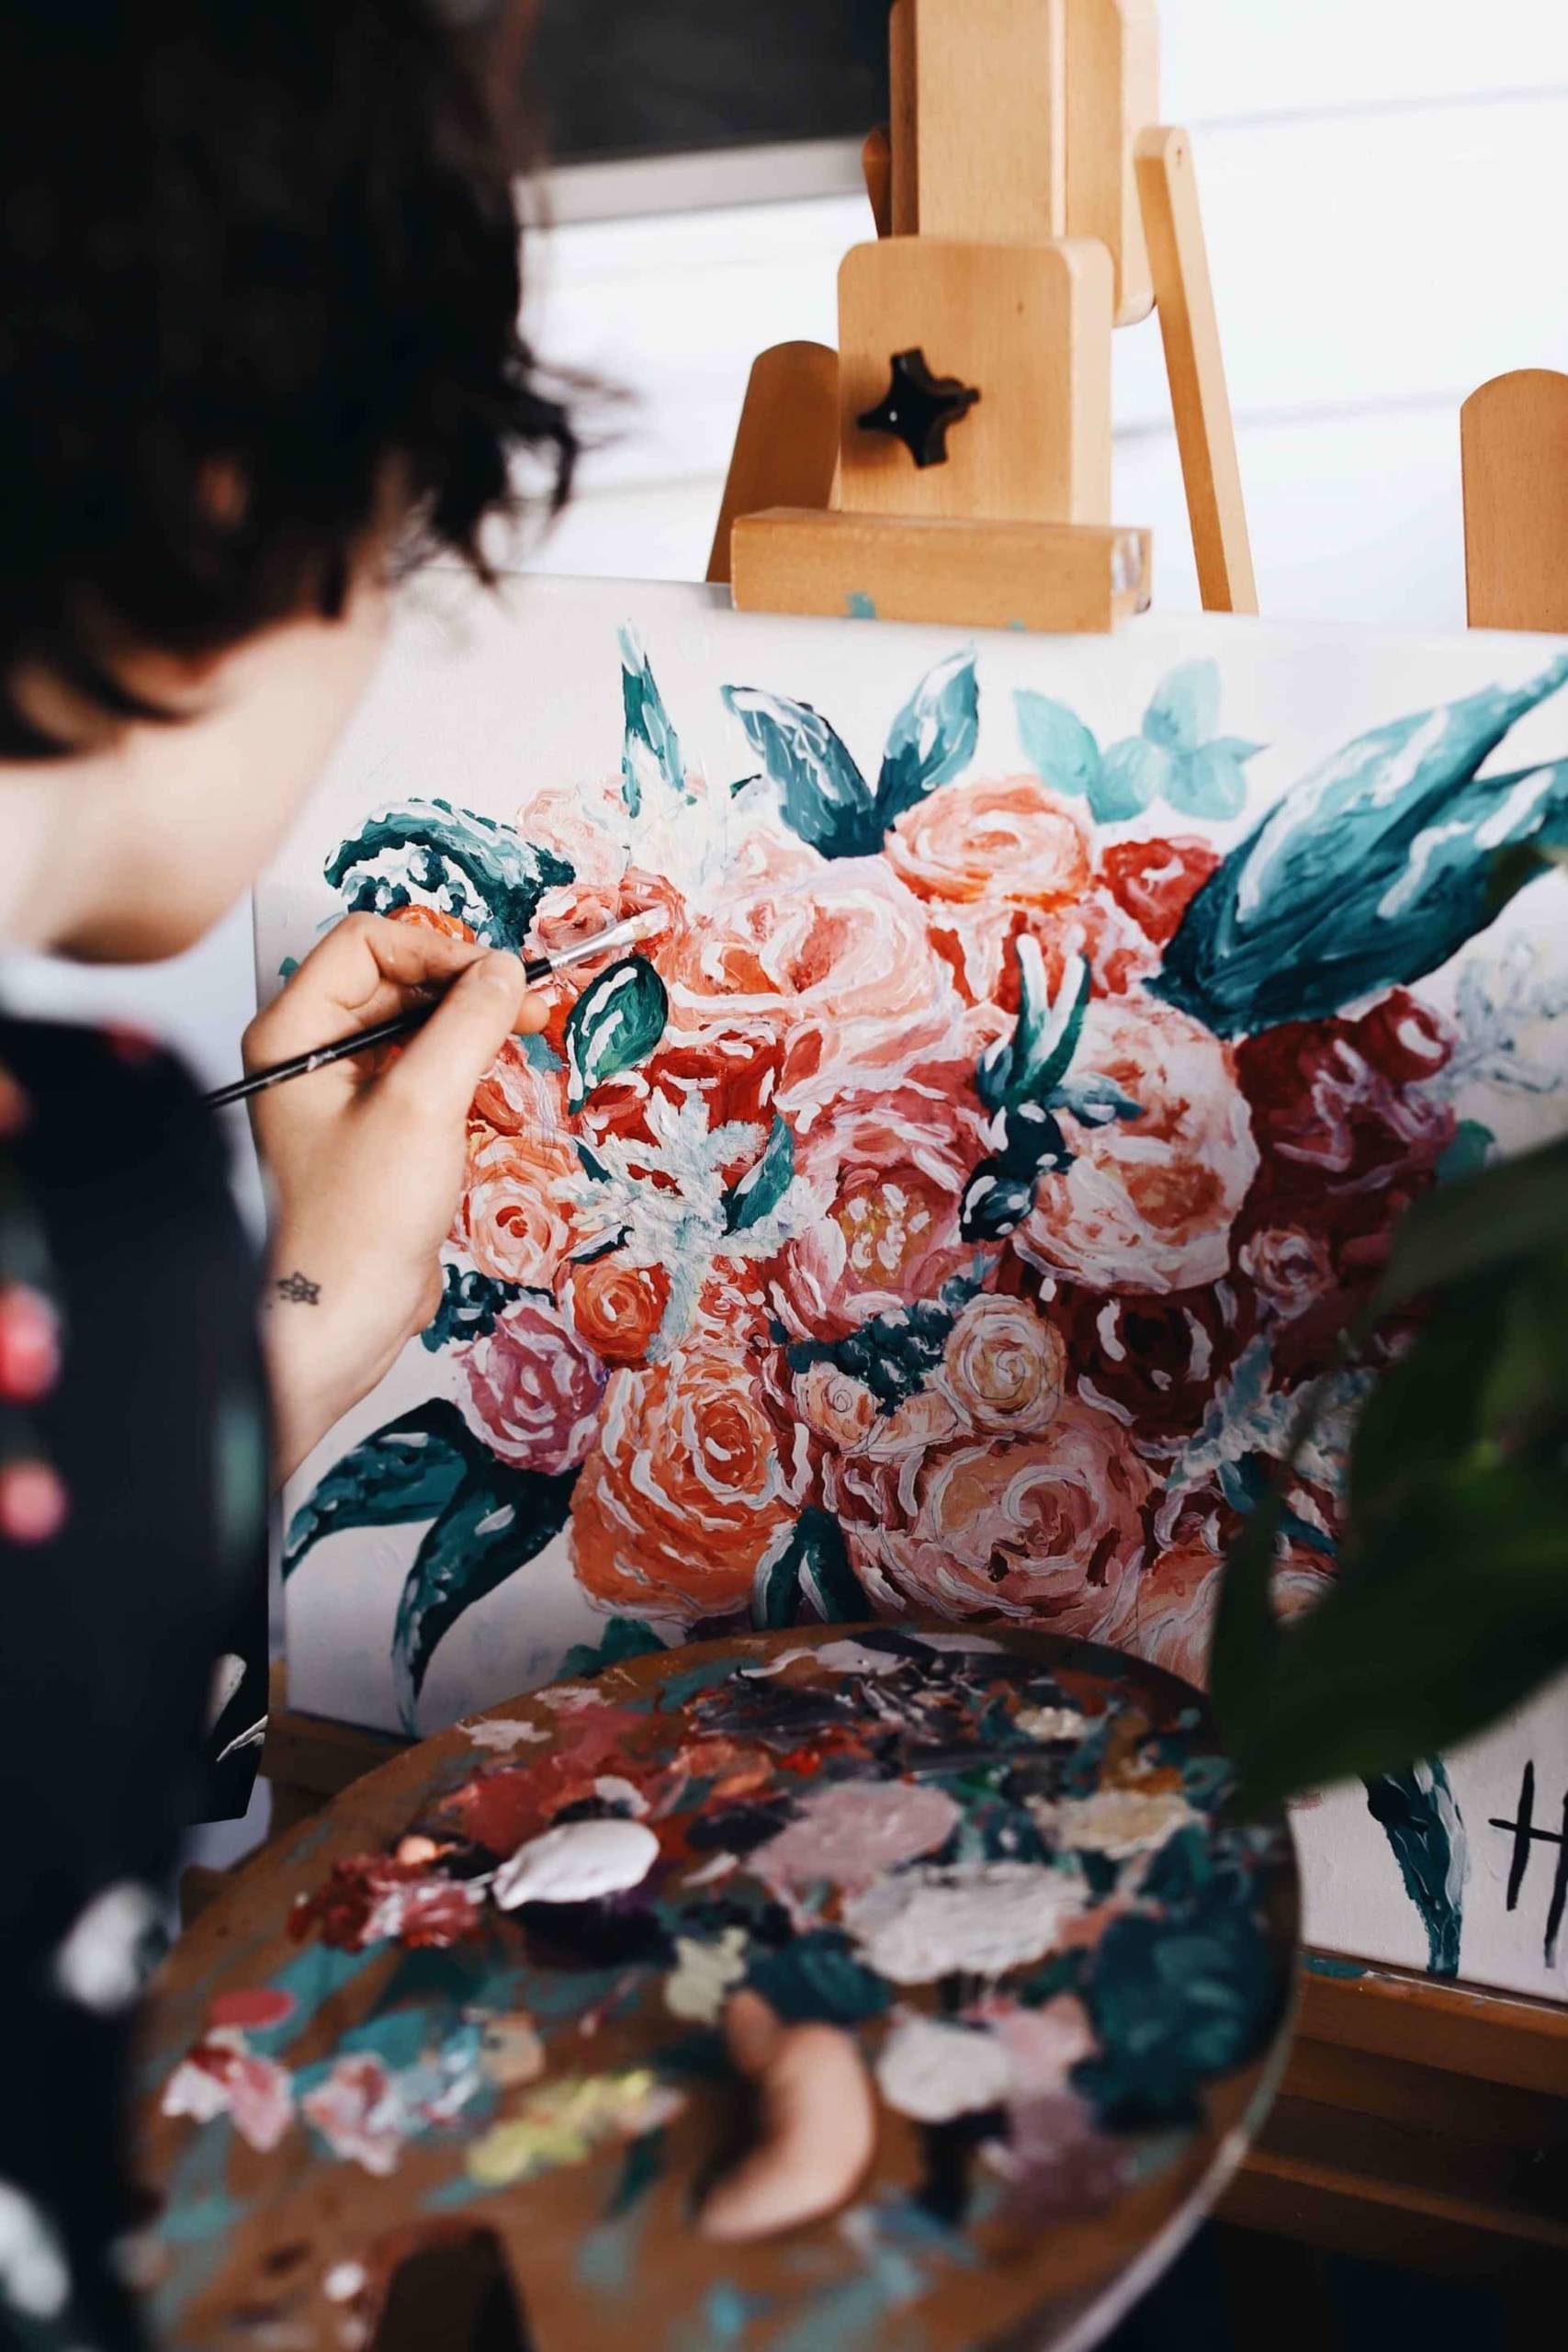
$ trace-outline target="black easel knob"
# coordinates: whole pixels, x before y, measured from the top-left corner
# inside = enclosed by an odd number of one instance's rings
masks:
[[[948,462],[947,435],[951,426],[961,420],[981,398],[979,390],[964,386],[957,378],[934,377],[920,348],[893,355],[890,390],[879,405],[861,414],[857,421],[863,430],[890,434],[907,445],[918,467],[922,469]]]

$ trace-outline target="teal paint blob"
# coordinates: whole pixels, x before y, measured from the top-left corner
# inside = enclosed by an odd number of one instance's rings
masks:
[[[874,601],[863,592],[851,592],[846,598],[846,612],[849,618],[859,620],[874,620],[877,618],[877,610]]]
[[[1309,1951],[1303,1952],[1302,1964],[1306,1973],[1325,1979],[1351,1981],[1360,1979],[1368,1974],[1367,1967],[1358,1962],[1322,1952]]]
[[[221,2117],[196,2132],[175,2163],[167,2186],[166,2204],[155,2228],[160,2244],[179,2251],[174,2266],[151,2297],[151,2313],[158,2338],[177,2325],[187,2307],[220,2275],[230,2237],[245,2218],[244,2211],[228,2193],[226,2183],[236,2136],[231,2120]]]
[[[1454,1979],[1459,1971],[1463,1911],[1462,1890],[1468,1871],[1468,1841],[1444,1765],[1439,1760],[1400,1773],[1384,1775],[1366,1782],[1369,1807],[1390,1840],[1406,1892],[1421,1917],[1428,1946],[1427,1973],[1440,1978]]]

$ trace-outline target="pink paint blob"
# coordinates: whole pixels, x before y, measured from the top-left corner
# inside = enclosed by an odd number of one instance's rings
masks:
[[[262,1986],[242,1989],[217,1996],[209,2012],[209,2030],[234,2029],[250,2031],[266,2030],[285,2023],[293,2014],[296,2005],[292,1996],[282,1990]]]
[[[69,1507],[65,1488],[51,1466],[36,1459],[13,1462],[0,1468],[0,1535],[17,1544],[36,1545],[51,1542],[65,1523]]]
[[[940,1789],[896,1781],[849,1781],[821,1786],[805,1800],[798,1817],[752,1856],[750,1867],[769,1884],[783,1890],[826,1880],[844,1889],[866,1890],[897,1866],[931,1853],[944,1843],[963,1816],[958,1804]]]

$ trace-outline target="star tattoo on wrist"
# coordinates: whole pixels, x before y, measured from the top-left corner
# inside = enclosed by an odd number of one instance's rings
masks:
[[[284,1302],[314,1306],[320,1303],[321,1284],[311,1281],[301,1272],[297,1271],[288,1276],[276,1279],[273,1286],[276,1295]]]

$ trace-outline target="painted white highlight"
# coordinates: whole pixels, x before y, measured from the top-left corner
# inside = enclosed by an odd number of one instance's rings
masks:
[[[919,2122],[941,2123],[1004,2104],[1012,2087],[1014,2071],[1010,2056],[1001,2042],[987,2033],[912,2014],[897,2022],[876,2063],[875,2076],[883,2098],[897,2112]]]
[[[501,1909],[511,1910],[528,1903],[573,1904],[594,1900],[631,1890],[644,1882],[660,1851],[658,1837],[641,1823],[621,1819],[597,1819],[569,1823],[524,1844],[496,1872],[492,1886],[493,1900]]]
[[[160,1908],[150,1889],[135,1882],[124,1882],[102,1891],[80,1915],[56,1953],[52,1972],[55,1986],[63,1996],[99,2015],[112,2015],[136,2000],[148,1973],[144,1956],[149,1937],[160,1923]]]

